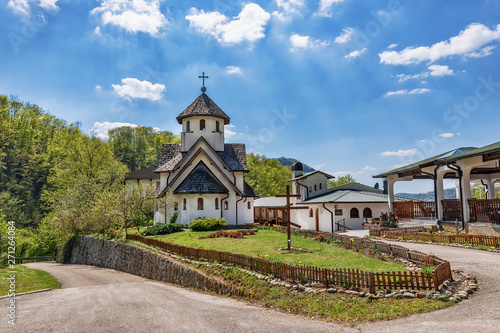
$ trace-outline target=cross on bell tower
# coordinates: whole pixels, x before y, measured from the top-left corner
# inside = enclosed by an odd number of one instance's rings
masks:
[[[203,79],[203,85],[201,89],[201,90],[203,93],[206,92],[205,82],[204,84],[204,82],[205,78],[209,78],[207,75],[206,77],[204,72],[202,72],[202,76],[200,76],[198,77]]]

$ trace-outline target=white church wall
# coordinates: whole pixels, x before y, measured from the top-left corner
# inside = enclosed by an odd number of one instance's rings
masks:
[[[303,200],[317,196],[326,193],[328,186],[328,178],[321,173],[317,173],[312,175],[311,175],[304,179],[299,180],[292,183],[293,192],[294,194],[298,190],[297,186],[297,182],[301,182],[300,183],[305,186],[299,186],[300,190],[299,190]],[[306,186],[307,190],[303,187]],[[308,191],[308,196],[306,195]]]
[[[206,116],[194,116],[183,119],[183,131],[181,137],[182,142],[181,147],[181,151],[188,151],[202,135],[212,147],[217,151],[224,151],[224,120],[222,119]],[[200,121],[205,119],[205,129],[200,131]],[[219,122],[219,131],[216,131],[216,122]],[[187,122],[189,122],[190,131],[187,131]]]

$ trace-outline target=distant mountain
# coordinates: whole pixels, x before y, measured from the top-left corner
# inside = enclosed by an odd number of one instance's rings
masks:
[[[428,191],[430,192],[414,194],[416,193],[396,193],[395,196],[398,196],[410,199],[413,199],[425,201],[434,201],[435,199],[434,195],[434,191]],[[444,189],[444,198],[447,199],[456,199],[456,189],[454,188],[447,188],[449,189]]]
[[[295,163],[298,162],[300,162],[296,159],[292,158],[281,157],[279,158],[275,158],[284,166],[290,166]],[[303,165],[303,169],[304,173],[308,173],[316,170],[306,164],[301,162],[302,163]]]

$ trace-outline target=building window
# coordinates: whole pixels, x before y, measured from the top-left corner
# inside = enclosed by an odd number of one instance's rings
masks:
[[[314,185],[314,190],[317,191],[317,185]]]
[[[319,185],[320,191],[322,188],[322,183],[320,183]]]
[[[247,203],[247,209],[251,209],[251,205],[250,201],[248,202]]]
[[[299,193],[300,195],[300,188],[301,190],[300,185],[297,184],[296,190],[298,195]]]
[[[200,131],[204,131],[205,129],[205,120],[203,119],[201,120],[200,121]]]
[[[224,201],[224,210],[228,210],[228,202],[226,201]]]
[[[203,206],[203,198],[198,198],[198,202],[197,200],[198,206],[198,210],[202,210],[204,209]]]
[[[335,215],[338,216],[342,216],[343,214],[343,210],[341,209],[335,209]]]
[[[309,186],[309,192],[312,192],[312,186]]]
[[[187,200],[185,197],[183,200],[183,210],[186,210],[187,208]]]
[[[178,211],[178,202],[174,202],[174,211]]]
[[[370,208],[366,207],[363,211],[363,218],[372,218],[372,210]]]
[[[350,212],[350,218],[359,218],[359,210],[356,208],[352,208]]]
[[[219,208],[219,199],[217,198],[215,198],[215,210],[218,210]]]
[[[216,125],[215,130],[216,132],[220,132],[220,125],[219,121],[216,121]]]
[[[190,121],[187,121],[186,126],[186,131],[189,132],[190,132]]]
[[[309,213],[309,217],[313,217],[313,210],[314,209],[310,208]]]

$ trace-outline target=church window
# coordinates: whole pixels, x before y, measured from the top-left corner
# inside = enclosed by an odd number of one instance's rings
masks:
[[[190,121],[187,121],[186,126],[186,131],[189,132],[191,131],[190,126]]]
[[[312,186],[309,186],[309,192],[312,192]]]
[[[226,201],[224,201],[224,210],[228,210],[228,202]]]
[[[206,120],[202,119],[200,121],[200,131],[204,131],[205,129],[205,121]]]
[[[354,207],[354,208],[351,209],[350,214],[350,218],[359,218],[359,211],[358,209]]]
[[[314,209],[310,208],[309,213],[309,217],[313,217],[313,210]]]
[[[372,218],[372,210],[370,208],[366,207],[363,211],[363,218]]]
[[[174,205],[174,211],[178,211],[178,202],[175,202]]]
[[[319,185],[320,191],[322,188],[322,183],[320,183]]]
[[[314,185],[314,190],[317,191],[317,185]]]
[[[215,198],[215,210],[218,210],[219,208],[219,199],[217,198]]]
[[[220,132],[220,125],[219,121],[216,121],[216,126],[215,130],[216,132]]]
[[[185,197],[183,200],[183,210],[186,210],[187,208],[187,200]]]
[[[251,209],[251,204],[249,201],[247,204],[247,208],[250,209]]]
[[[204,198],[198,198],[198,210],[202,210],[204,209],[203,204],[204,204],[203,199]]]

